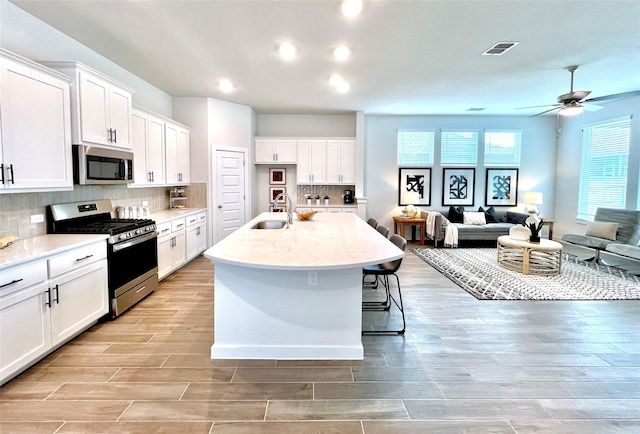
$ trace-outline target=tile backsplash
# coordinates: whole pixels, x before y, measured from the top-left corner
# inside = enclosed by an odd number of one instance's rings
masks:
[[[142,201],[146,201],[153,212],[161,211],[169,208],[169,193],[172,187],[129,188],[124,185],[92,186],[75,185],[73,191],[30,193],[0,194],[0,237],[11,234],[21,238],[26,238],[46,234],[46,223],[31,223],[31,215],[44,214],[47,205],[90,200],[111,199],[113,206],[142,206]],[[188,196],[188,206],[194,208],[206,208],[207,204],[206,197],[206,183],[193,183],[186,188]]]
[[[324,206],[324,197],[329,195],[330,201],[330,205],[343,205],[343,196],[344,190],[351,190],[355,192],[355,186],[349,185],[297,185],[297,202],[299,206],[303,206],[306,204],[305,195],[308,194],[314,199],[318,194],[322,200],[321,202]]]

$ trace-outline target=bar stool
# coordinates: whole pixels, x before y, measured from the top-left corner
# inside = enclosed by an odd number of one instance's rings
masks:
[[[367,221],[368,224],[375,229],[378,225],[378,221],[377,220],[373,218],[369,218]]]
[[[406,322],[400,284],[397,274],[402,262],[402,258],[384,263],[363,267],[363,278],[370,275],[375,277],[376,281],[380,280],[385,291],[385,299],[382,301],[363,301],[363,311],[390,311],[392,301],[402,314],[402,329],[398,330],[370,330],[362,331],[362,335],[381,334],[395,334],[404,335],[406,328]],[[392,234],[389,240],[404,252],[407,244],[405,239],[396,234]],[[395,276],[398,290],[398,300],[391,293],[389,278],[390,275]]]
[[[386,238],[390,237],[389,236],[390,229],[387,227],[382,225],[378,225],[376,228],[376,230]]]

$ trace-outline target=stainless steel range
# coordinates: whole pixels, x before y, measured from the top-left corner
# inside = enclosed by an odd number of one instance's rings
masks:
[[[108,284],[110,295],[110,312],[113,319],[158,288],[157,234],[155,221],[146,219],[113,219],[113,207],[109,199],[101,200],[51,205],[47,207],[47,232],[53,234],[83,234],[90,233],[109,234],[108,242]]]

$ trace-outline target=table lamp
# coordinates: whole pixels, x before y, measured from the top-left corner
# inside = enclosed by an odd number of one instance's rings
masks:
[[[406,206],[408,217],[415,218],[418,212],[418,211],[414,204],[419,202],[419,196],[417,192],[410,191],[404,193],[403,198],[404,203],[410,204]]]
[[[538,215],[540,212],[536,205],[543,204],[543,194],[540,192],[525,192],[523,197],[523,201],[526,205],[525,208],[525,212],[532,214]]]

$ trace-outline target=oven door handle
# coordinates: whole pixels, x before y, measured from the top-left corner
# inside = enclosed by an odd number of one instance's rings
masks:
[[[157,237],[158,233],[155,231],[150,233],[137,237],[129,241],[118,243],[113,245],[112,249],[113,253],[130,247]]]

